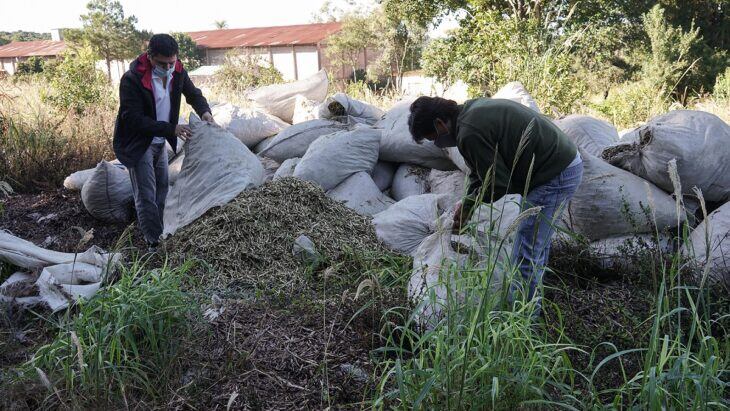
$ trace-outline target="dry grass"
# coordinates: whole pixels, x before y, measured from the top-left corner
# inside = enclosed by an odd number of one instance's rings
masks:
[[[0,174],[18,191],[35,191],[60,187],[65,176],[75,171],[92,167],[103,159],[110,160],[114,158],[111,144],[116,110],[111,103],[91,108],[81,115],[56,111],[44,101],[42,97],[46,91],[46,85],[40,78],[13,83],[9,80],[0,81],[0,164]]]

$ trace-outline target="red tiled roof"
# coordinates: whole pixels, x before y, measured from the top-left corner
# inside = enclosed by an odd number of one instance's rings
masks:
[[[39,56],[56,56],[61,54],[66,49],[64,41],[38,40],[36,41],[16,41],[0,46],[0,58]]]
[[[322,23],[298,25],[253,28],[235,29],[221,29],[186,33],[201,47],[214,49],[219,48],[253,47],[280,46],[303,44],[311,45],[319,43],[330,35],[339,31],[342,23],[334,22],[332,23]]]

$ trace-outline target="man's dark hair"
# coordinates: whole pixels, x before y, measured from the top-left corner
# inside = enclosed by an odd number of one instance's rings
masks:
[[[160,55],[167,57],[171,57],[177,55],[179,50],[178,44],[174,38],[168,34],[155,34],[150,38],[148,46],[148,52],[151,56],[155,56]]]
[[[423,96],[416,99],[410,106],[410,115],[408,121],[409,130],[414,140],[420,143],[426,134],[435,133],[434,120],[439,119],[445,122],[449,120],[453,123],[458,115],[459,111],[457,103],[455,101],[437,97],[431,97]]]

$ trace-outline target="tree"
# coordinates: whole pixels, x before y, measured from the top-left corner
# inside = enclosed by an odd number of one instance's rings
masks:
[[[22,41],[45,40],[51,40],[51,36],[50,33],[42,33],[23,31],[13,31],[15,32],[0,31],[0,45],[6,44],[12,41]]]
[[[178,58],[188,70],[193,70],[201,66],[203,62],[202,58],[196,44],[190,36],[185,33],[179,32],[174,32],[170,34],[176,41],[179,47]]]
[[[214,22],[214,27],[215,25],[216,29],[224,29],[228,28],[228,24],[227,24],[226,20],[218,20]]]
[[[120,60],[135,58],[144,48],[144,35],[135,28],[137,21],[135,16],[125,17],[122,5],[117,0],[93,0],[87,4],[88,13],[81,16],[83,29],[67,30],[64,37],[76,48],[88,46],[95,55],[106,62],[108,80],[111,81],[111,61]]]
[[[356,14],[349,14],[343,19],[341,30],[329,37],[326,52],[334,66],[351,67],[356,81],[358,80],[356,74],[360,54],[367,48],[375,44],[377,36],[372,30],[372,26],[368,16]]]
[[[423,60],[425,74],[434,76],[440,81],[447,83],[460,79],[469,86],[471,94],[476,96],[491,95],[508,82],[520,80],[542,105],[543,109],[552,108],[564,113],[570,112],[585,90],[582,81],[574,76],[573,38],[555,31],[538,20],[531,18],[518,19],[509,17],[498,11],[483,11],[461,21],[461,27],[445,39],[432,42],[424,52]]]
[[[82,114],[88,107],[98,104],[111,94],[102,72],[97,70],[95,66],[96,57],[94,51],[87,47],[78,49],[72,53],[67,52],[60,63],[48,75],[50,82],[50,93],[44,97],[48,101],[56,108],[63,111],[71,110],[78,115]]]
[[[43,58],[38,56],[32,56],[25,61],[19,62],[17,68],[16,74],[21,75],[30,75],[40,73],[44,71],[45,62]]]
[[[378,33],[374,36],[375,42],[373,48],[381,52],[378,58],[368,66],[368,74],[371,79],[384,75],[390,77],[395,73],[395,88],[400,89],[402,85],[402,79],[405,72],[420,67],[421,54],[426,40],[426,29],[405,19],[402,15],[392,14],[388,15],[385,9],[381,8],[371,14],[370,19],[372,33]]]
[[[214,75],[215,87],[220,93],[237,95],[255,87],[283,82],[283,78],[280,72],[272,65],[267,61],[262,61],[261,56],[244,51],[238,50],[232,50],[227,53],[225,57],[224,63]]]

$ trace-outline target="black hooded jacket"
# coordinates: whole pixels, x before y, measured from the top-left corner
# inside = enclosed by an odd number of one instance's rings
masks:
[[[175,135],[175,129],[178,122],[181,99],[181,95],[185,95],[186,100],[193,108],[199,116],[210,111],[208,103],[200,90],[194,86],[187,73],[180,61],[176,61],[170,91],[170,99],[171,105],[169,122],[157,121],[155,100],[153,95],[152,80],[152,66],[146,54],[142,54],[130,64],[130,68],[121,79],[119,87],[120,106],[116,120],[113,141],[113,148],[118,160],[128,167],[134,167],[147,149],[155,136],[165,137],[173,149],[177,150],[177,139]]]

